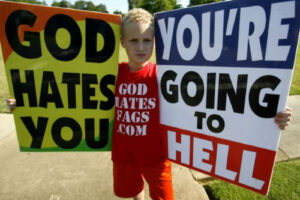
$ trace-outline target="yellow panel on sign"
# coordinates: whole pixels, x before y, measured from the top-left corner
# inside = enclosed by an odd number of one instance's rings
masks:
[[[114,113],[114,89],[118,66],[118,60],[121,16],[117,15],[41,6],[6,2],[0,2],[0,36],[6,73],[11,96],[16,99],[17,105],[14,115],[18,138],[21,151],[106,151],[111,149],[111,138]]]

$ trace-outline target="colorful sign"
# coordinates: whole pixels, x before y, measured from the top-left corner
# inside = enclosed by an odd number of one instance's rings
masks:
[[[7,78],[11,97],[16,99],[17,107],[14,112],[14,116],[19,144],[21,151],[106,151],[111,149],[111,138],[114,115],[114,89],[118,66],[120,27],[121,16],[117,15],[99,13],[26,4],[6,2],[0,1],[0,37]]]
[[[155,14],[156,44],[156,50],[160,96],[160,118],[167,145],[168,157],[171,161],[252,190],[262,194],[268,193],[272,173],[280,136],[280,130],[272,118],[279,112],[285,110],[292,75],[299,32],[300,12],[299,7],[300,1],[273,1],[245,0],[224,2],[159,13]]]

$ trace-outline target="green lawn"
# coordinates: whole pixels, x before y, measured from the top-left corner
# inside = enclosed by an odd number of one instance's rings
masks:
[[[298,44],[298,48],[296,60],[295,65],[293,76],[292,84],[290,90],[290,95],[299,95],[300,93],[300,56],[299,45],[300,41]]]
[[[205,186],[205,188],[211,200],[252,200],[256,199],[263,200],[300,200],[300,159],[292,161],[277,163],[275,166],[270,189],[269,194],[267,197],[264,196],[226,182],[220,180],[214,181]]]

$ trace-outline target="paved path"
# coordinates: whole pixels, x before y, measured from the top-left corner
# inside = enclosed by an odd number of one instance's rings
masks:
[[[1,162],[0,167],[0,199],[3,200],[119,200],[120,198],[115,197],[113,193],[112,166],[109,152],[104,153],[94,152],[71,152],[49,153],[29,153],[19,152],[17,140],[14,132],[0,141],[0,149],[1,147],[0,158]],[[187,196],[192,197],[188,199],[198,199],[209,200],[203,187],[196,182],[188,169],[177,165],[173,165],[173,181],[176,199],[186,199]],[[148,197],[148,188],[146,188],[147,199],[150,200]]]
[[[0,158],[1,162],[0,167],[0,200],[116,200],[121,199],[114,196],[113,192],[112,165],[110,152],[65,152],[35,153],[19,152],[17,139],[14,127],[13,116],[10,114],[0,114]],[[173,164],[172,166],[174,191],[177,200],[190,199],[195,199],[208,200],[208,197],[203,187],[195,181],[189,169]],[[150,200],[147,186],[145,192],[146,196],[145,200]]]
[[[12,114],[0,114],[0,158],[1,162],[0,167],[0,200],[7,200],[88,200],[119,200],[113,195],[112,186],[112,165],[109,152],[104,153],[94,152],[71,152],[49,153],[29,153],[19,152]],[[190,199],[209,200],[203,188],[197,181],[204,181],[210,177],[201,173],[173,164],[173,181],[176,199],[180,200]],[[282,161],[292,159],[300,158],[300,136],[299,132],[300,126],[300,96],[289,96],[288,105],[293,111],[292,123],[282,135],[276,161]],[[148,192],[146,187],[146,196],[148,196]]]

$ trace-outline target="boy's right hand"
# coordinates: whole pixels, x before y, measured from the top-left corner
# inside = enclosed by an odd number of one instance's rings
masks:
[[[16,105],[16,100],[9,97],[6,99],[6,101],[7,105],[11,112],[12,111],[15,109]]]

